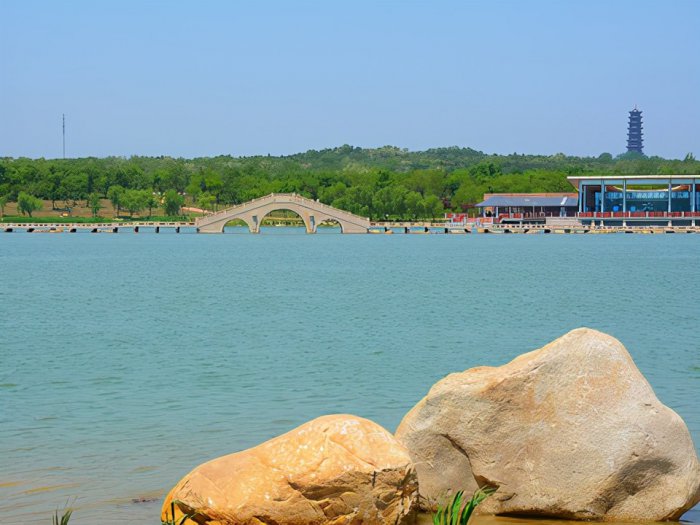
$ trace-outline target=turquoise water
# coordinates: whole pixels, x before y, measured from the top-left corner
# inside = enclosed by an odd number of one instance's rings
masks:
[[[478,365],[498,365],[582,325],[609,332],[623,341],[661,400],[685,418],[697,447],[700,443],[700,341],[698,334],[700,283],[700,235],[413,236],[302,234],[298,229],[272,228],[260,235],[116,234],[0,234],[0,514],[5,524],[49,524],[51,512],[77,497],[73,524],[158,524],[159,501],[135,503],[131,500],[158,498],[191,468],[210,458],[251,446],[324,413],[347,412],[369,417],[393,431],[405,413],[445,374]]]

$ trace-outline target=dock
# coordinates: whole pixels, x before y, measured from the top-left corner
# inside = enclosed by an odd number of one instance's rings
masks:
[[[471,234],[609,234],[613,233],[644,234],[700,233],[700,226],[636,226],[632,225],[618,226],[579,224],[531,224],[487,223],[483,224],[471,223],[463,225],[442,224],[422,221],[416,222],[399,222],[395,221],[383,222],[377,221],[371,223],[366,233],[373,234],[444,234],[448,235]],[[22,232],[27,233],[76,233],[80,232],[99,233],[117,233],[126,231],[136,233],[160,233],[164,230],[180,233],[199,233],[195,222],[165,222],[125,221],[124,222],[76,223],[43,222],[39,223],[0,223],[0,233]]]

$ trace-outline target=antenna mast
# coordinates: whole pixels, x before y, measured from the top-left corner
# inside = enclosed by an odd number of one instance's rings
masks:
[[[63,159],[65,159],[65,114],[63,114],[62,117],[62,129],[63,147]]]

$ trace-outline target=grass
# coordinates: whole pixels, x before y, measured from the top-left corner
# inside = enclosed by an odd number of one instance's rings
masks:
[[[59,512],[60,511],[56,510],[52,520],[52,525],[68,525],[70,519],[73,511],[67,508],[59,518]]]
[[[165,520],[162,520],[161,525],[182,525],[189,519],[195,516],[197,512],[183,515],[181,519],[178,522],[175,517],[175,504],[180,502],[176,500],[172,500],[170,504],[171,510],[171,517],[168,517],[167,511],[166,514]]]
[[[484,487],[477,490],[465,504],[463,491],[458,491],[449,503],[443,506],[438,506],[438,511],[432,516],[433,525],[467,525],[468,522],[475,508],[490,495],[497,490],[492,487]]]

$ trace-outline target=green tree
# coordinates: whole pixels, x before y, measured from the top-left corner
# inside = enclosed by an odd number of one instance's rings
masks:
[[[204,190],[204,180],[201,174],[197,174],[191,178],[190,183],[186,186],[185,192],[191,197],[193,202],[197,201],[200,195]]]
[[[100,197],[101,196],[97,193],[92,192],[88,197],[88,204],[92,212],[93,217],[97,217],[99,211],[102,207]]]
[[[424,197],[429,195],[442,196],[444,192],[446,183],[445,178],[445,173],[439,170],[417,170],[403,181],[404,186],[409,190],[418,192]]]
[[[455,192],[451,200],[452,207],[459,211],[467,207],[471,207],[483,200],[483,196],[487,189],[483,186],[470,179],[462,183]]]
[[[129,213],[132,218],[134,213],[138,213],[147,207],[148,200],[150,193],[148,190],[125,190],[122,196],[122,205]]]
[[[107,192],[107,197],[111,202],[116,212],[117,217],[118,216],[122,207],[125,190],[122,186],[118,185],[110,186]]]
[[[86,174],[82,173],[78,174],[70,174],[64,178],[61,182],[58,190],[66,208],[71,208],[76,206],[78,200],[81,200],[87,196],[88,192],[88,178]]]
[[[213,195],[217,204],[220,202],[220,198],[224,188],[224,184],[220,175],[212,170],[210,170],[204,174],[204,179],[205,191]]]
[[[9,200],[9,195],[0,195],[0,217],[4,216],[4,208],[7,204]]]
[[[423,216],[424,210],[424,203],[420,193],[413,191],[409,191],[406,195],[404,201],[406,213],[410,219],[415,219]]]
[[[152,186],[155,191],[162,193],[166,189],[165,186],[168,177],[168,173],[165,169],[161,168],[154,171],[152,175]]]
[[[163,188],[176,190],[176,192],[184,192],[187,185],[188,177],[188,171],[181,160],[168,165],[165,173],[161,175]]]
[[[331,204],[335,200],[340,198],[346,193],[347,187],[341,180],[335,183],[320,189],[319,196],[322,203]]]
[[[160,203],[158,198],[151,192],[148,196],[145,201],[146,207],[148,208],[149,212],[148,216],[151,217],[153,208],[154,208],[158,207]]]
[[[18,208],[22,214],[27,214],[30,218],[34,212],[39,210],[44,206],[41,200],[34,196],[23,191],[19,193],[17,202],[18,204]]]
[[[376,216],[381,218],[396,217],[402,217],[406,211],[406,207],[405,198],[409,192],[405,188],[397,186],[387,186],[375,192],[372,201],[373,212]]]
[[[170,189],[165,192],[164,197],[164,207],[166,215],[171,216],[175,216],[180,214],[180,210],[184,202],[184,197],[179,194],[175,189]]]
[[[207,210],[212,210],[214,207],[216,201],[215,196],[207,192],[201,194],[197,200],[197,204],[199,208]]]
[[[442,202],[437,196],[433,195],[428,195],[424,200],[425,212],[426,218],[432,219],[441,217],[444,212],[444,207]]]

